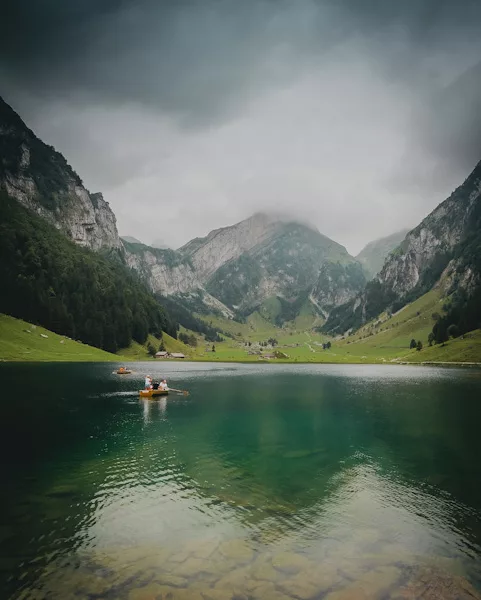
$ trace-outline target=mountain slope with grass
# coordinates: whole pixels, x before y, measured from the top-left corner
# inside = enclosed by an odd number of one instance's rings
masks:
[[[71,362],[90,361],[120,361],[125,357],[116,355],[57,334],[44,328],[10,316],[0,314],[0,360],[7,361],[67,361]]]

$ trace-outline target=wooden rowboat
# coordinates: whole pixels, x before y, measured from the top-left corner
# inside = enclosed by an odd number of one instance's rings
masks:
[[[142,397],[152,397],[159,396],[168,395],[169,391],[168,390],[156,389],[152,389],[148,390],[139,390],[139,395]]]
[[[121,374],[130,374],[133,372],[130,370],[124,370],[120,369],[115,372],[120,375]]]

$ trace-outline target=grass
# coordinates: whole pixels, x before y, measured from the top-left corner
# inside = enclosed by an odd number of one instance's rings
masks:
[[[367,324],[354,334],[342,339],[330,339],[332,346],[330,350],[322,350],[322,343],[328,341],[328,337],[313,330],[310,315],[302,315],[297,323],[288,323],[282,328],[277,328],[256,312],[249,316],[245,324],[211,315],[201,317],[218,329],[229,333],[234,337],[215,344],[216,352],[211,352],[212,344],[196,333],[197,347],[190,347],[164,333],[163,340],[167,352],[182,352],[188,360],[207,362],[220,362],[331,363],[344,364],[381,363],[481,363],[481,331],[477,330],[455,340],[451,340],[444,345],[428,346],[428,336],[434,324],[433,313],[442,313],[442,306],[445,300],[439,290],[432,290],[391,317],[386,314]],[[59,336],[40,327],[35,328],[26,322],[2,315],[0,319],[0,359],[7,360],[125,361],[150,360],[146,347],[150,342],[157,350],[161,341],[150,335],[144,346],[135,342],[115,355]],[[278,339],[278,349],[287,355],[288,359],[268,359],[247,353],[251,347],[245,344],[265,341],[271,337]],[[422,341],[423,347],[421,351],[409,350],[411,338]],[[306,326],[305,331],[296,328]],[[180,328],[189,334],[193,332]],[[273,353],[272,349],[263,353]],[[44,339],[40,334],[49,336]]]
[[[219,318],[211,319],[216,327],[225,331],[236,331],[236,339],[228,339],[216,345],[216,353],[193,354],[192,360],[234,362],[261,362],[258,355],[249,355],[244,343],[265,340],[272,336],[278,340],[280,350],[288,355],[288,360],[272,359],[272,362],[329,363],[347,364],[351,363],[444,362],[481,362],[481,343],[478,332],[471,333],[463,339],[452,340],[444,346],[428,347],[428,336],[434,324],[433,313],[443,314],[442,306],[445,301],[439,289],[434,289],[393,315],[384,314],[364,326],[354,334],[342,339],[331,339],[314,331],[312,321],[301,321],[309,315],[302,315],[297,322],[287,324],[281,329],[275,327],[256,312],[251,315],[245,325]],[[412,338],[423,343],[423,350],[419,352],[408,348]],[[329,350],[323,350],[321,344],[330,339],[333,347]],[[308,327],[302,331],[303,325]]]
[[[150,334],[145,344],[140,344],[137,342],[132,342],[130,346],[119,351],[122,355],[130,360],[136,360],[143,361],[152,359],[147,350],[148,343],[152,344],[155,349],[158,350],[161,343],[161,341]],[[187,358],[195,352],[190,347],[164,333],[163,336],[163,340],[165,348],[169,353],[176,352],[185,354]]]
[[[407,362],[421,363],[422,362],[432,363],[475,362],[481,362],[481,330],[478,329],[463,336],[449,341],[442,345],[438,345],[430,347],[426,347],[421,351],[412,350],[405,358]]]
[[[114,361],[121,361],[123,357],[115,355],[79,342],[74,341],[40,327],[0,313],[0,360],[11,361]]]

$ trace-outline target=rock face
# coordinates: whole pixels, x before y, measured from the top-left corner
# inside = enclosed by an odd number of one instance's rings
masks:
[[[339,333],[360,325],[389,307],[400,308],[406,303],[415,299],[439,283],[455,279],[457,288],[468,292],[479,284],[479,274],[468,266],[472,261],[470,256],[477,253],[475,246],[480,243],[481,209],[481,161],[462,185],[458,188],[414,229],[408,233],[403,241],[388,257],[379,273],[354,300],[332,312],[325,326],[325,332]]]
[[[191,306],[196,305],[211,309],[211,311],[220,313],[228,318],[233,318],[233,313],[217,299],[213,297],[206,291],[195,270],[189,257],[173,250],[155,248],[139,243],[132,243],[123,238],[124,255],[127,263],[131,268],[135,269],[148,284],[152,291],[163,296],[176,296],[184,305]]]
[[[189,257],[202,283],[209,293],[234,310],[248,311],[269,298],[280,297],[290,302],[295,301],[302,294],[311,292],[311,302],[321,310],[335,305],[352,297],[363,287],[364,279],[360,266],[347,252],[345,248],[321,234],[317,230],[297,222],[287,222],[269,215],[260,213],[233,226],[213,231],[206,238],[196,239],[179,250]],[[331,280],[322,274],[330,270]]]
[[[252,217],[232,226],[214,230],[204,238],[196,238],[180,249],[183,254],[192,258],[192,262],[201,279],[206,281],[222,266],[228,262],[235,259],[257,247],[261,246],[263,242],[275,235],[282,223],[260,212]]]
[[[0,187],[24,206],[40,215],[79,244],[95,250],[102,248],[120,248],[121,244],[117,230],[115,217],[108,204],[99,193],[93,195],[87,191],[79,177],[68,164],[63,156],[37,138],[14,111],[0,98]]]
[[[412,290],[419,284],[424,282],[434,284],[452,257],[453,249],[469,235],[473,224],[473,215],[481,202],[481,161],[462,185],[455,190],[448,199],[443,202],[414,229],[408,234],[400,246],[398,251],[389,257],[378,276],[380,282],[399,296],[403,296]]]
[[[362,264],[367,279],[372,279],[381,269],[387,257],[404,239],[409,231],[408,229],[394,233],[389,236],[377,239],[367,244],[355,258]]]
[[[316,282],[311,292],[310,297],[311,301],[318,307],[322,314],[327,316],[330,310],[347,302],[354,298],[359,291],[364,287],[365,279],[363,271],[359,264],[355,262],[344,264],[327,262],[322,265]]]

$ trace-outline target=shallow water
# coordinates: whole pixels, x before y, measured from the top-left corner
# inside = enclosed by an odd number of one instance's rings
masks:
[[[481,440],[479,434],[481,411],[481,371],[396,366],[224,365],[177,363],[136,364],[132,375],[117,377],[111,365],[0,365],[2,386],[1,453],[3,479],[0,518],[0,579],[8,597],[20,598],[223,599],[398,598],[474,598],[481,589]],[[190,395],[139,401],[136,392],[146,371],[167,377],[174,387],[190,389]],[[31,394],[20,392],[28,384]]]

